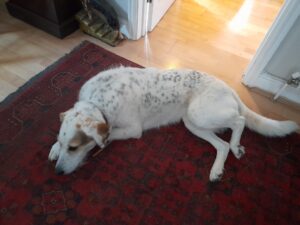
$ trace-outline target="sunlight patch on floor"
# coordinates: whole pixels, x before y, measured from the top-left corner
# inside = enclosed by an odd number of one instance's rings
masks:
[[[144,40],[144,53],[146,60],[146,64],[149,65],[149,62],[151,59],[152,54],[151,47],[148,35],[148,31],[147,30],[149,22],[149,3],[147,3],[146,6],[146,18],[144,24],[145,33]]]
[[[169,61],[168,62],[165,67],[168,69],[175,69],[180,67],[178,60],[174,59]]]
[[[214,2],[214,0],[194,0],[198,5],[202,7],[206,10],[212,14],[217,15],[222,15],[222,10],[220,8],[221,5],[218,3]]]
[[[243,4],[239,10],[233,18],[228,24],[229,29],[234,32],[237,33],[241,32],[248,24],[249,18],[251,14],[253,7],[254,1],[252,0],[245,0]]]

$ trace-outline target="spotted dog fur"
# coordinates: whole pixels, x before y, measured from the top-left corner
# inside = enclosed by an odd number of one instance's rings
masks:
[[[57,174],[68,174],[75,170],[83,161],[89,151],[96,145],[103,147],[110,141],[132,138],[140,138],[144,130],[178,122],[182,119],[187,129],[195,135],[211,143],[218,152],[210,173],[210,180],[215,181],[221,178],[227,156],[230,150],[239,159],[244,153],[244,147],[240,145],[240,138],[245,125],[264,135],[273,136],[282,136],[292,132],[299,128],[297,124],[291,121],[280,122],[260,116],[246,107],[235,92],[223,82],[207,74],[185,69],[179,70],[161,70],[153,68],[139,69],[141,68],[119,67],[102,72],[85,83],[81,89],[78,100],[72,108],[66,112],[61,114],[62,123],[58,137],[58,141],[53,145],[49,155],[49,160],[57,160],[56,169]],[[215,132],[222,128],[232,128],[232,136],[229,143],[216,136]]]

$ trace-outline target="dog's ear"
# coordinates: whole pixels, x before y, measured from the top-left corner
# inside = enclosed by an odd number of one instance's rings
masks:
[[[73,147],[77,147],[81,145],[89,142],[90,140],[91,139],[87,137],[85,133],[81,131],[77,131],[73,138],[70,140],[69,145],[69,146]]]
[[[97,124],[97,131],[99,135],[106,136],[108,134],[109,130],[109,128],[107,124],[105,123],[101,123]]]
[[[92,137],[99,147],[104,147],[107,137],[108,137],[109,127],[106,123],[97,121],[93,121],[89,118],[87,119],[86,119],[84,124],[82,124],[81,128],[82,130],[87,136]]]

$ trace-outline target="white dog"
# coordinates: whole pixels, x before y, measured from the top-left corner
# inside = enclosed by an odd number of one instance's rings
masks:
[[[140,138],[144,130],[178,122],[182,119],[186,127],[195,135],[209,142],[218,152],[210,173],[210,180],[215,181],[221,178],[228,153],[232,151],[236,158],[240,158],[244,153],[244,147],[240,145],[240,138],[245,125],[261,134],[269,136],[284,136],[299,129],[298,125],[291,121],[275,121],[259,115],[252,111],[243,104],[237,94],[225,83],[209,75],[190,70],[162,70],[151,68],[142,69],[138,68],[121,67],[102,72],[85,83],[80,91],[78,102],[68,111],[60,115],[62,122],[57,142],[53,146],[49,155],[49,160],[57,160],[56,167],[56,174],[69,174],[81,165],[88,152],[97,145],[102,148],[109,142],[115,140],[122,140],[130,138]],[[225,142],[214,133],[221,128],[232,128],[232,136],[229,143]]]

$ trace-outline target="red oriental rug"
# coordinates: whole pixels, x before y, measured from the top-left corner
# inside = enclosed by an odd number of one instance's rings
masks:
[[[65,176],[56,176],[53,164],[46,161],[51,146],[55,141],[60,126],[59,113],[71,107],[75,101],[80,87],[86,80],[103,70],[116,65],[139,66],[129,61],[88,42],[84,42],[69,54],[35,77],[0,104],[0,225],[45,225],[49,224],[82,225],[177,225],[216,225],[249,224],[296,225],[300,224],[300,136],[295,134],[282,139],[266,138],[247,130],[243,134],[242,143],[246,148],[246,155],[239,161],[230,154],[225,166],[226,170],[221,182],[209,183],[209,172],[215,157],[215,151],[211,145],[191,134],[180,124],[146,132],[140,140],[116,141],[95,158],[90,157],[86,165],[71,175]],[[224,133],[223,138],[228,139],[231,133]]]

